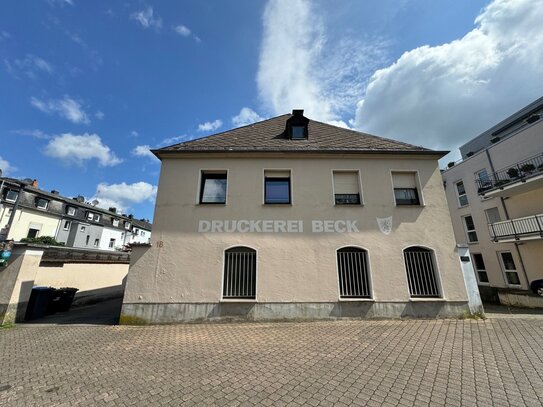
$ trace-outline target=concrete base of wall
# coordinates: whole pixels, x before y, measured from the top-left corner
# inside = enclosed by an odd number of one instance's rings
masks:
[[[543,297],[538,296],[530,293],[526,294],[526,293],[500,292],[498,292],[499,299],[501,304],[513,307],[532,308],[543,308]]]
[[[131,325],[154,324],[167,324],[193,322],[252,321],[324,320],[345,318],[358,319],[430,318],[456,318],[470,315],[469,307],[467,302],[431,301],[411,301],[409,302],[346,302],[324,303],[250,303],[236,302],[212,303],[123,303],[120,320],[120,324]]]

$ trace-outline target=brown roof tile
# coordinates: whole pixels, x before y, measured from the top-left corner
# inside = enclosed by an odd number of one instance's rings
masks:
[[[292,115],[287,114],[206,137],[177,144],[152,151],[159,156],[165,153],[186,152],[299,152],[360,153],[375,152],[441,154],[446,152],[436,151],[413,145],[343,128],[312,120],[308,123],[308,138],[301,140],[290,140],[285,133],[286,122]]]

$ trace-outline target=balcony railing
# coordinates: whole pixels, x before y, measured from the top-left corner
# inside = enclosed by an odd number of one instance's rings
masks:
[[[479,178],[475,180],[478,190],[478,194],[483,195],[492,190],[500,188],[502,189],[509,184],[520,181],[523,181],[536,175],[543,174],[543,152],[537,155],[495,172],[485,177]]]
[[[543,238],[543,214],[536,215],[493,223],[489,225],[490,234],[494,241],[509,239],[521,240],[521,238],[532,237],[539,237]]]

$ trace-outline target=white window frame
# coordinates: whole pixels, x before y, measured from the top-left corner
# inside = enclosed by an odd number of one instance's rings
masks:
[[[7,189],[4,200],[8,202],[16,202],[17,199],[19,195],[20,191],[15,190],[11,189]],[[16,194],[15,199],[8,199],[8,196],[10,192],[12,192]]]
[[[514,257],[512,252],[507,250],[503,250],[498,252],[497,253],[500,265],[506,285],[513,287],[522,287],[522,281],[520,277],[520,274],[518,273],[517,262]],[[506,269],[502,256],[503,253],[509,253],[512,257],[515,268],[514,270]],[[509,283],[507,276],[508,271],[510,273],[515,272],[519,281],[519,284],[513,284]]]
[[[75,216],[76,214],[76,208],[72,206],[67,206],[66,210],[66,214],[69,216]]]
[[[479,243],[479,241],[477,231],[475,226],[475,222],[472,215],[468,214],[469,215],[462,216],[462,221],[466,236],[467,242],[469,244],[474,244]],[[468,230],[466,219],[469,216],[472,220],[473,225],[474,229],[472,230]],[[470,241],[469,234],[470,232],[474,232],[476,237],[476,241]]]
[[[126,230],[130,230],[131,226],[131,222],[125,221],[124,227]]]
[[[47,210],[49,202],[47,199],[38,197],[35,204],[36,206],[36,208],[43,210]],[[40,201],[44,201],[45,202],[45,206],[43,207],[38,205]]]
[[[110,238],[109,245],[108,243],[108,248],[115,248],[116,239],[114,238]]]
[[[423,192],[422,185],[420,181],[420,176],[418,170],[403,169],[390,169],[389,173],[391,182],[392,191],[392,201],[395,207],[422,207],[426,206]],[[396,204],[396,200],[393,173],[406,173],[415,174],[415,182],[418,195],[419,199],[419,205],[401,205]]]
[[[466,189],[466,186],[462,179],[454,183],[458,206],[460,208],[466,207],[469,206],[469,200]],[[460,194],[459,189],[458,191],[458,186],[461,182],[462,183],[464,190],[464,194]],[[467,203],[463,204],[462,205],[461,198],[465,196],[466,202]]]
[[[64,223],[63,230],[67,231],[70,230],[72,222],[71,220],[64,220]]]
[[[112,219],[112,224],[114,227],[118,227],[119,225],[119,219]]]
[[[94,243],[94,247],[99,247],[99,245],[100,239],[95,239]]]

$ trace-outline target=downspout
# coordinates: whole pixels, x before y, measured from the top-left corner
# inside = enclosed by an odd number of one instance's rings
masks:
[[[12,225],[15,218],[15,215],[22,195],[24,191],[24,185],[20,184],[20,188],[16,201],[13,206],[9,221],[8,222],[5,240],[8,240]]]

